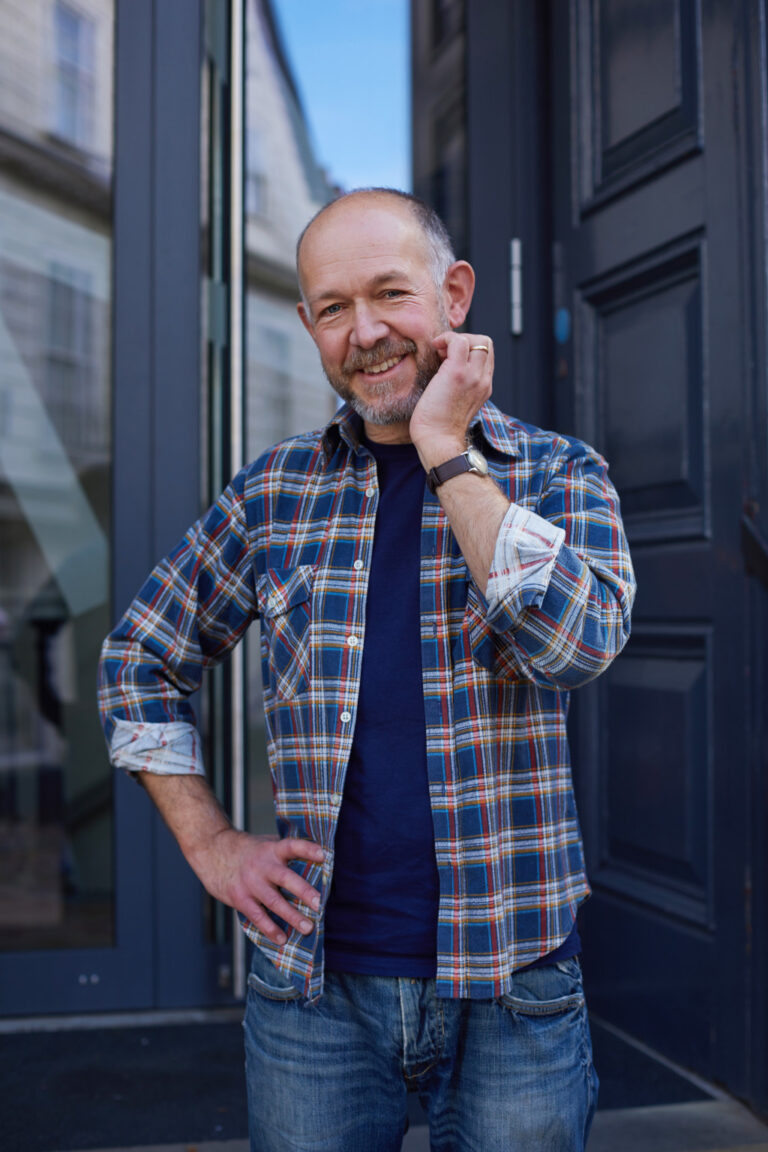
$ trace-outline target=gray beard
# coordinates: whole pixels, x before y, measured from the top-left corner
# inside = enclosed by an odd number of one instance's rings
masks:
[[[401,345],[396,349],[387,342],[382,342],[367,353],[361,353],[353,364],[347,364],[341,374],[334,375],[323,365],[328,382],[341,398],[367,423],[382,426],[409,421],[422,394],[443,362],[435,349],[430,349],[416,360],[417,374],[413,387],[408,395],[398,397],[387,403],[385,399],[388,386],[385,382],[382,386],[383,404],[368,403],[353,391],[349,378],[354,371],[401,353],[405,350]],[[415,349],[411,341],[407,351]]]

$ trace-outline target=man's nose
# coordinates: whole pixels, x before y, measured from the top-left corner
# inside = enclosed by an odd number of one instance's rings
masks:
[[[388,326],[381,317],[377,315],[376,310],[365,304],[360,304],[355,307],[353,328],[350,334],[350,342],[362,348],[371,348],[380,340],[387,337],[389,331]]]

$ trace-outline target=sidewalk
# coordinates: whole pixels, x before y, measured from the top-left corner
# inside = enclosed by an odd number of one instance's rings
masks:
[[[768,1128],[755,1119],[748,1111],[730,1100],[714,1100],[698,1103],[598,1112],[588,1146],[588,1152],[768,1152]],[[98,1152],[249,1152],[247,1139],[220,1142],[143,1146],[128,1148],[103,1149]],[[408,1132],[402,1146],[402,1152],[429,1152],[428,1131],[423,1125]]]
[[[43,1022],[37,1031],[0,1028],[0,1148],[5,1152],[248,1152],[241,1029],[237,1013],[190,1014],[185,1021],[169,1014],[161,1021],[151,1015],[105,1019],[62,1029],[61,1022]],[[587,1152],[768,1152],[768,1127],[730,1098],[654,1055],[603,1024],[593,1020],[594,1057],[601,1076],[600,1104]],[[429,1134],[415,1099],[411,1110],[412,1126],[403,1143],[401,1152],[429,1152]]]

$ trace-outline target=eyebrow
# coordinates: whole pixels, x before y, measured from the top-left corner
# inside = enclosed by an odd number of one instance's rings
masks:
[[[370,282],[370,286],[374,289],[394,280],[407,278],[405,272],[401,269],[394,268],[378,274]],[[342,289],[329,289],[317,294],[313,294],[308,297],[310,303],[313,304],[321,303],[326,300],[346,296],[347,292]]]

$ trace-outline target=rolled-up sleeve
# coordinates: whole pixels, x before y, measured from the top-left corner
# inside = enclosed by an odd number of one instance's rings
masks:
[[[608,478],[605,460],[581,443],[563,440],[553,458],[535,512],[512,505],[500,529],[487,590],[487,619],[503,643],[509,644],[537,681],[565,688],[575,687],[601,673],[625,645],[630,633],[631,610],[635,593],[634,573],[621,519],[618,495]]]
[[[134,722],[117,719],[114,724],[110,752],[113,765],[128,772],[149,772],[160,775],[205,774],[199,735],[194,725],[185,722],[159,723]]]
[[[558,551],[565,538],[564,530],[525,508],[511,504],[498,534],[486,595],[491,612],[515,591],[524,588],[525,598],[544,598]]]
[[[191,527],[175,550],[157,565],[102,648],[99,670],[99,708],[112,762],[129,771],[151,771],[169,774],[203,772],[199,740],[190,698],[200,683],[204,669],[218,663],[240,639],[257,612],[243,497],[243,474],[237,477],[200,521]]]

